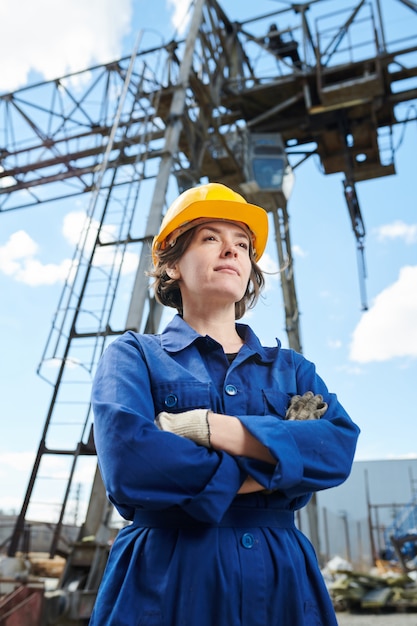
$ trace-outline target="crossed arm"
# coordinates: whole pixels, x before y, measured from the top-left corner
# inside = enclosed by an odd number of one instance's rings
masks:
[[[266,462],[276,466],[277,460],[270,452],[268,448],[261,443],[249,432],[238,418],[228,415],[219,414],[203,409],[195,409],[179,414],[162,413],[158,415],[156,422],[159,428],[189,438],[201,445],[226,452],[232,456],[243,456]],[[302,396],[294,396],[287,411],[286,419],[293,420],[319,419],[327,409],[327,404],[323,402],[322,396],[308,392]],[[238,490],[239,494],[261,491],[265,488],[249,475]]]
[[[216,450],[222,450],[233,456],[245,456],[263,461],[275,465],[277,461],[270,453],[268,449],[255,438],[248,431],[238,419],[232,416],[213,413],[209,413],[208,418],[210,433],[210,443],[212,448]],[[261,485],[250,476],[248,476],[238,491],[239,494],[249,493],[259,491],[265,488]]]

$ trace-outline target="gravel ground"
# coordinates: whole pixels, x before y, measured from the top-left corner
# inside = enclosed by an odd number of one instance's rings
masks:
[[[398,613],[398,612],[386,614],[354,614],[341,612],[337,612],[337,617],[339,626],[417,626],[417,613]]]

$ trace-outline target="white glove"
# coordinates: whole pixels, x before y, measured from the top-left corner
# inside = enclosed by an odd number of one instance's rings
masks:
[[[188,411],[174,414],[166,412],[162,412],[157,415],[155,422],[159,429],[165,431],[170,432],[189,439],[200,445],[210,448],[210,432],[208,416],[211,411],[206,409],[193,409]]]
[[[322,394],[314,395],[312,391],[308,391],[303,396],[297,395],[292,397],[284,419],[288,420],[304,420],[319,419],[326,411],[328,407],[327,403],[323,401]]]

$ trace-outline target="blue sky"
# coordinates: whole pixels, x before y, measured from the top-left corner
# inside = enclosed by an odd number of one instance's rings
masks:
[[[394,128],[397,175],[358,184],[357,191],[366,228],[365,251],[368,277],[366,283],[369,311],[363,312],[361,308],[355,243],[344,198],[341,175],[325,176],[313,157],[296,170],[295,184],[289,205],[297,293],[301,315],[301,335],[304,355],[316,363],[317,369],[362,429],[356,457],[361,460],[417,457],[417,410],[411,394],[417,380],[417,197],[415,190],[417,122]],[[36,374],[68,268],[86,206],[82,198],[53,206],[47,205],[0,214],[0,416],[0,509],[8,511],[20,508],[49,405],[52,388]],[[187,2],[132,0],[107,0],[100,2],[48,0],[4,0],[0,8],[0,53],[5,62],[0,77],[0,92],[14,91],[20,87],[130,54],[139,29],[145,28],[152,37],[169,39],[185,23],[180,14]],[[269,277],[265,297],[247,319],[265,344],[273,344],[277,336],[287,345],[278,275]],[[219,2],[232,19],[238,20],[284,7],[287,3],[259,0],[254,13],[252,0]],[[401,31],[415,17],[395,0],[381,0],[392,25]],[[265,269],[276,268],[275,251],[271,241],[265,256]]]

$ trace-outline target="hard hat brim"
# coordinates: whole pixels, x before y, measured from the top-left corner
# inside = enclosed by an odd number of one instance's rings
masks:
[[[255,261],[260,259],[266,247],[268,235],[268,219],[267,212],[259,206],[247,203],[236,202],[227,200],[214,199],[212,200],[198,200],[192,203],[181,212],[178,216],[174,217],[166,227],[162,229],[154,239],[152,246],[152,254],[154,265],[157,265],[157,251],[163,247],[168,237],[176,230],[189,224],[192,229],[192,222],[197,219],[200,224],[203,217],[208,221],[215,220],[222,220],[239,222],[247,225],[253,236],[253,242]],[[182,232],[189,229],[185,228]]]

